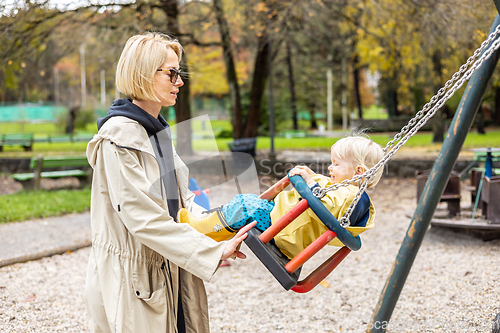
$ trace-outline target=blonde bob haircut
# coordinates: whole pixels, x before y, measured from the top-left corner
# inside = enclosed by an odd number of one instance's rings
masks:
[[[335,154],[338,158],[351,163],[352,167],[355,168],[359,166],[363,167],[367,171],[377,164],[382,159],[384,155],[382,148],[380,145],[374,142],[365,135],[361,133],[357,133],[339,140],[331,147],[332,154]],[[373,188],[378,184],[383,172],[383,167],[381,167],[373,176],[368,183],[367,188]]]
[[[176,40],[164,34],[156,32],[148,32],[130,37],[122,52],[117,66],[116,77],[116,86],[119,91],[124,94],[135,100],[141,101],[145,100],[160,101],[154,90],[154,76],[156,72],[167,60],[167,52],[169,48],[175,52],[180,62],[183,48],[180,43]]]

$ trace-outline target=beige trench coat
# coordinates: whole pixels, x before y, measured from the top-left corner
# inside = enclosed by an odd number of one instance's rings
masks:
[[[94,170],[92,187],[91,214],[92,246],[87,273],[86,290],[90,328],[91,332],[177,332],[176,324],[179,289],[183,306],[187,332],[209,332],[208,306],[203,280],[208,281],[217,269],[226,243],[219,243],[199,233],[186,224],[175,223],[169,214],[166,198],[162,195],[165,191],[161,184],[159,166],[146,131],[138,122],[124,117],[114,117],[108,120],[89,143],[87,149],[87,157]],[[174,150],[174,156],[178,182],[180,205],[192,211],[201,210],[193,201],[194,196],[188,189],[189,171]]]

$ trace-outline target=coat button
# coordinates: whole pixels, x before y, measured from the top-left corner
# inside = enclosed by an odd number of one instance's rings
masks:
[[[164,269],[165,267],[165,263],[163,262],[161,266],[161,269]]]

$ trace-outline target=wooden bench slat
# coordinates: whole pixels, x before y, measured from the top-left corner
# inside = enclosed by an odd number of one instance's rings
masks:
[[[52,178],[73,177],[85,177],[88,175],[88,171],[82,170],[64,170],[62,171],[52,171],[42,172],[41,175],[42,178]],[[11,176],[14,179],[18,181],[26,181],[34,178],[34,173],[18,173],[20,174],[15,174]]]
[[[43,159],[43,168],[47,168],[68,167],[68,166],[75,167],[82,167],[89,166],[87,158],[84,156],[79,156],[75,157],[48,157]],[[30,168],[36,168],[38,159],[36,158],[32,158],[30,164]]]
[[[87,158],[84,156],[68,156],[46,157],[39,156],[31,159],[30,166],[35,171],[31,173],[20,173],[11,175],[11,178],[21,182],[26,189],[36,188],[37,190],[40,186],[40,179],[47,178],[52,178],[75,177],[79,178],[81,181],[86,182],[90,180],[89,178],[92,174]],[[84,169],[61,170],[53,171],[43,171],[43,169],[60,168],[63,167],[84,167]],[[40,160],[42,161],[41,166],[37,164]]]
[[[89,172],[82,170],[64,170],[62,171],[52,171],[42,172],[41,175],[42,178],[50,178],[73,177],[78,177],[87,176]]]
[[[34,177],[34,173],[19,173],[17,174],[10,175],[12,176],[10,177],[18,181],[26,181],[33,178]]]

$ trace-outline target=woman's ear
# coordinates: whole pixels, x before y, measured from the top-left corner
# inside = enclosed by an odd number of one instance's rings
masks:
[[[355,175],[359,175],[363,174],[366,170],[366,168],[360,165],[358,165],[355,169]]]

